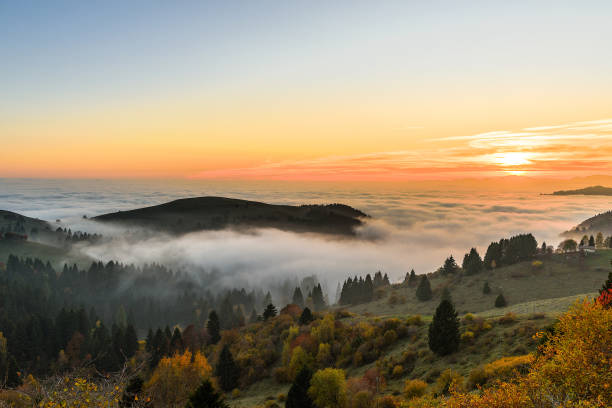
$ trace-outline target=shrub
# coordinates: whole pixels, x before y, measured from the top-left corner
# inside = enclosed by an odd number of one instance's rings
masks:
[[[398,337],[396,332],[393,330],[388,330],[383,334],[384,344],[386,346],[388,346],[396,342]]]
[[[393,368],[392,373],[392,377],[397,378],[398,378],[403,374],[404,370],[402,366],[400,365],[395,365]]]
[[[495,300],[495,304],[494,302],[495,307],[499,308],[508,306],[507,305],[507,302],[503,294],[499,294]]]
[[[361,390],[363,391],[359,391],[352,397],[350,406],[353,408],[371,408],[372,404],[373,397],[371,392],[366,390]]]
[[[463,385],[464,379],[458,372],[454,371],[449,368],[440,374],[435,384],[434,391],[436,395],[449,395],[451,390],[463,390]]]
[[[316,406],[332,408],[344,408],[347,399],[346,390],[346,383],[344,371],[339,369],[327,368],[318,371],[314,374],[310,382],[310,386],[308,394],[312,399]]]
[[[532,265],[533,268],[537,270],[537,269],[541,269],[543,265],[543,262],[539,260],[534,260],[531,265]]]
[[[403,390],[405,398],[410,399],[423,396],[427,388],[427,383],[419,379],[414,379],[412,380],[407,380],[405,383],[404,390]]]
[[[406,324],[409,325],[414,325],[419,326],[423,324],[423,323],[422,319],[420,315],[414,315],[407,318],[406,319]]]
[[[461,340],[462,342],[471,343],[475,337],[473,332],[471,331],[465,331],[465,332],[461,334]]]
[[[499,323],[502,324],[510,324],[516,322],[517,318],[515,314],[511,312],[507,312],[505,315],[499,318]]]
[[[374,406],[378,408],[396,408],[400,407],[400,401],[394,397],[390,395],[386,395],[376,399],[375,404]]]

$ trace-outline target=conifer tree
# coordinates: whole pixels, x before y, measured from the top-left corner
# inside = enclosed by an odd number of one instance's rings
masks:
[[[292,303],[297,305],[301,307],[302,309],[304,306],[304,300],[302,292],[300,288],[301,287],[296,287],[293,293],[292,302]]]
[[[217,344],[220,339],[220,324],[218,316],[216,312],[213,309],[209,314],[209,316],[206,328],[210,337],[211,344]]]
[[[227,392],[232,390],[238,386],[239,372],[239,368],[235,362],[231,352],[227,344],[225,344],[222,349],[219,358],[215,371],[215,375],[218,377],[220,386],[222,390]]]
[[[263,316],[264,320],[268,320],[268,319],[276,316],[277,315],[277,311],[276,307],[272,304],[268,304],[266,308],[263,313]]]
[[[124,351],[127,358],[130,358],[135,355],[135,354],[138,349],[138,338],[134,327],[131,323],[127,325],[124,335]],[[149,333],[152,337],[152,333],[150,330]]]
[[[318,311],[324,309],[326,305],[325,302],[322,290],[320,283],[312,289],[312,298],[314,307],[316,311]]]
[[[485,281],[483,287],[483,294],[490,294],[491,292],[491,290],[488,281]]]
[[[589,239],[589,243],[588,241],[589,246],[594,247],[595,247],[595,240],[592,234]]]
[[[432,321],[429,327],[428,336],[429,348],[438,355],[442,356],[450,354],[454,352],[458,349],[460,340],[459,327],[459,319],[452,303],[447,300],[442,300],[437,308]]]
[[[507,302],[503,294],[499,294],[495,300],[495,304],[494,305],[499,308],[507,306]]]
[[[442,269],[442,274],[445,275],[449,275],[453,274],[457,271],[458,267],[457,264],[452,255],[450,255],[445,261],[443,266]]]
[[[432,297],[432,292],[431,288],[430,283],[426,275],[423,275],[417,288],[416,293],[417,299],[421,301],[426,301],[431,299]]]
[[[299,318],[299,321],[298,321],[300,325],[306,325],[310,323],[314,320],[314,316],[313,316],[311,311],[307,306],[302,312],[302,313]]]
[[[410,275],[408,279],[408,285],[409,287],[413,287],[417,285],[418,280],[415,272],[413,268],[410,273]]]
[[[315,408],[314,403],[308,394],[308,390],[310,386],[310,381],[312,377],[313,373],[308,367],[304,367],[299,372],[293,382],[288,392],[285,407],[288,408]]]
[[[211,382],[207,379],[190,395],[189,400],[185,406],[185,408],[230,408],[225,402],[222,397],[214,388]]]

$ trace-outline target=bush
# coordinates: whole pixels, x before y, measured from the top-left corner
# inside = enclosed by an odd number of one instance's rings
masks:
[[[366,390],[362,390],[357,392],[353,397],[350,406],[353,408],[371,408],[372,404],[373,397],[371,392]]]
[[[515,314],[511,312],[507,312],[505,315],[499,318],[499,323],[502,324],[510,324],[516,322],[517,318]]]
[[[400,407],[400,401],[394,397],[390,395],[386,395],[376,399],[375,404],[374,406],[378,408],[396,408]]]
[[[423,324],[423,321],[420,315],[414,315],[407,318],[406,319],[406,324],[409,325],[414,325],[419,326]]]
[[[392,377],[397,378],[398,378],[403,374],[404,370],[402,366],[400,365],[395,365],[393,368],[392,373]]]
[[[406,380],[403,392],[406,399],[410,399],[423,396],[427,388],[427,383],[419,379],[412,380]]]
[[[434,391],[436,395],[449,395],[451,390],[456,391],[461,391],[463,388],[464,379],[458,372],[454,371],[449,368],[440,374],[435,384]]]
[[[505,307],[507,306],[507,302],[503,294],[499,294],[496,299],[494,306],[498,308]]]
[[[473,332],[471,331],[465,331],[465,332],[461,334],[461,341],[467,343],[471,343],[473,340],[475,336]]]

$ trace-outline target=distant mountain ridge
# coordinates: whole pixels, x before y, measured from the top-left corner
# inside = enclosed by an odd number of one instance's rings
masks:
[[[612,196],[612,188],[602,186],[598,185],[599,186],[592,186],[580,189],[572,190],[567,190],[555,191],[550,195],[560,195],[564,196],[569,195],[599,195]]]
[[[340,204],[291,206],[292,205],[276,205],[253,201],[220,197],[197,197],[176,200],[163,204],[126,211],[122,211],[100,215],[92,218],[96,221],[113,223],[125,226],[143,227],[175,234],[180,234],[202,230],[219,230],[227,228],[274,228],[282,230],[298,232],[309,232],[349,236],[355,234],[355,228],[363,224],[362,219],[368,217],[365,213],[346,205]]]

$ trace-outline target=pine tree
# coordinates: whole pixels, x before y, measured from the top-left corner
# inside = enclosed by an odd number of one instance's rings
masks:
[[[136,332],[134,327],[131,323],[127,325],[124,335],[124,351],[127,358],[130,358],[135,355],[135,354],[138,349],[138,340]],[[149,333],[152,337],[152,333],[150,330]]]
[[[190,395],[189,400],[185,406],[185,408],[230,408],[225,402],[222,397],[214,388],[211,382],[207,379],[196,389],[194,393]]]
[[[428,338],[430,349],[435,353],[441,356],[447,355],[453,353],[458,349],[460,341],[459,326],[459,319],[452,303],[443,299],[437,308],[432,321],[429,327]]]
[[[323,295],[322,289],[320,284],[319,284],[313,288],[312,295],[313,304],[316,311],[318,311],[324,309],[326,305],[325,302]]]
[[[268,304],[266,308],[263,313],[263,317],[266,321],[270,318],[274,317],[277,315],[277,311],[276,307],[272,304]]]
[[[599,292],[600,295],[605,292],[610,291],[608,290],[612,289],[612,272],[610,272],[606,281],[603,285]],[[610,263],[612,266],[612,260],[611,258]]]
[[[409,287],[413,287],[416,286],[418,280],[415,272],[413,268],[410,273],[410,275],[408,279],[408,285]]]
[[[488,281],[485,281],[484,283],[483,290],[483,294],[490,294],[491,292],[491,290]]]
[[[313,402],[308,394],[308,390],[310,386],[310,381],[313,374],[311,370],[304,366],[299,372],[295,378],[288,392],[285,407],[288,408],[313,408],[315,407]]]
[[[588,241],[589,246],[594,247],[595,247],[595,240],[592,234],[589,239],[589,243]]]
[[[308,307],[306,307],[302,312],[302,313],[299,318],[299,321],[298,321],[300,325],[306,325],[310,323],[314,320],[314,315],[313,317],[312,313]]]
[[[494,302],[495,307],[501,308],[507,306],[507,302],[503,294],[499,294],[495,300],[495,304]]]
[[[416,293],[417,299],[421,301],[426,301],[431,299],[432,297],[432,292],[431,288],[430,283],[426,275],[423,275],[417,288]]]
[[[228,392],[232,390],[238,386],[239,372],[239,368],[236,364],[228,345],[224,345],[220,354],[218,362],[215,370],[215,374],[219,380],[219,384],[222,390]]]
[[[448,275],[453,274],[457,271],[458,267],[454,258],[451,254],[445,261],[443,266],[442,269],[442,274],[444,275]]]
[[[292,303],[297,305],[301,307],[302,309],[304,306],[304,300],[302,292],[300,288],[301,287],[296,287],[293,294]]]
[[[466,274],[471,275],[481,272],[484,266],[483,262],[478,252],[475,248],[471,248],[470,252],[465,255],[462,266]]]
[[[220,324],[218,316],[214,309],[209,314],[208,321],[206,326],[210,339],[211,344],[217,344],[221,338],[220,333]]]

